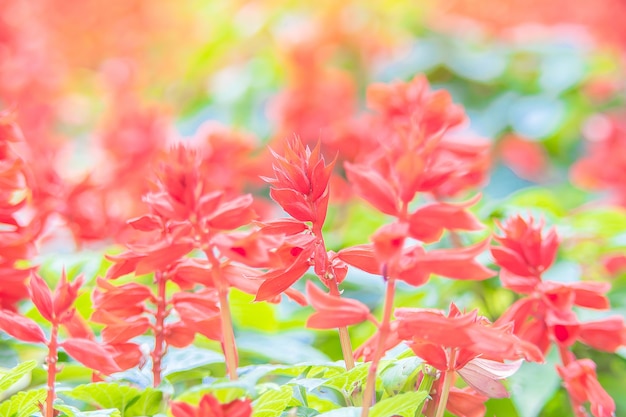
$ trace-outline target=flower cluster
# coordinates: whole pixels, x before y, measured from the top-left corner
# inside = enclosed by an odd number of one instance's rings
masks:
[[[573,307],[582,307],[602,310],[610,308],[605,294],[611,286],[607,283],[593,282],[562,283],[542,279],[542,274],[554,263],[558,247],[558,238],[555,230],[542,231],[543,223],[514,216],[500,226],[503,234],[494,238],[502,245],[492,247],[492,254],[501,269],[500,277],[504,286],[524,296],[513,304],[496,322],[502,325],[513,325],[513,332],[521,338],[535,345],[545,354],[552,343],[558,347],[563,366],[558,368],[570,396],[574,410],[580,416],[583,403],[589,400],[594,417],[608,417],[614,414],[615,404],[595,379],[595,367],[589,359],[577,360],[570,350],[575,342],[579,341],[597,349],[613,352],[626,343],[626,327],[622,316],[610,316],[595,321],[579,322]],[[585,395],[580,394],[583,385],[594,389],[584,390]]]

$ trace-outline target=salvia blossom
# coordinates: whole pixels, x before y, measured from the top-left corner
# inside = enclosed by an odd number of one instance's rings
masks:
[[[565,283],[542,280],[542,275],[555,261],[558,248],[558,237],[554,228],[545,234],[542,230],[543,222],[535,222],[532,216],[528,221],[517,215],[501,225],[503,236],[494,237],[502,246],[493,246],[491,250],[497,264],[501,266],[500,277],[504,286],[525,296],[513,304],[496,322],[501,325],[511,325],[513,332],[521,338],[535,345],[545,354],[552,343],[558,347],[563,366],[558,368],[568,392],[575,412],[581,416],[585,415],[583,403],[590,400],[594,417],[609,416],[615,412],[615,404],[595,378],[595,364],[589,359],[576,359],[569,349],[577,340],[599,350],[614,352],[621,346],[626,345],[626,327],[622,316],[611,316],[588,322],[580,322],[573,308],[580,307],[602,310],[609,309],[609,301],[605,294],[610,288],[610,284],[598,282],[579,282]],[[582,395],[583,386],[590,390]]]
[[[173,401],[171,404],[171,410],[173,417],[250,417],[252,414],[251,400],[247,399],[240,399],[234,400],[225,404],[220,404],[216,398],[210,394],[205,394],[200,400],[199,404],[195,407],[187,403],[179,401]]]

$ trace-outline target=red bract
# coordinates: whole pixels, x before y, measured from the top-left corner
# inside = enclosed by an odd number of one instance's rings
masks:
[[[250,417],[252,413],[251,403],[249,399],[237,399],[225,404],[220,404],[216,398],[209,394],[205,394],[201,399],[197,407],[195,407],[187,403],[177,401],[171,402],[171,410],[173,417]]]

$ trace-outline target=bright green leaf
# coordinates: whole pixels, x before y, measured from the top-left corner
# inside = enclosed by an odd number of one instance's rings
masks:
[[[123,413],[124,417],[133,417],[154,414],[158,412],[161,404],[162,394],[160,391],[150,388],[142,390],[132,387],[111,383],[100,382],[100,383],[80,385],[72,390],[64,393],[66,395],[72,398],[94,405],[104,408],[114,408],[118,409]]]
[[[279,417],[288,406],[293,396],[293,390],[291,386],[284,386],[277,390],[268,390],[257,399],[253,404],[253,412],[252,417]]]
[[[5,372],[0,370],[0,394],[8,389],[23,377],[30,373],[37,365],[36,361],[32,360],[30,361],[24,362],[9,370]]]
[[[46,389],[40,389],[38,390],[34,390],[22,392],[19,392],[0,404],[0,417],[29,417],[38,411],[39,409],[38,405],[45,402],[46,396]]]
[[[393,415],[398,415],[404,417],[413,417],[417,411],[423,407],[424,401],[428,398],[428,394],[425,392],[416,391],[399,394],[381,401],[376,404],[370,409],[370,417],[389,417]]]

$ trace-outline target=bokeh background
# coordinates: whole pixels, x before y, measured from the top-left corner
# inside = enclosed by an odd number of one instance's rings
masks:
[[[60,262],[74,262],[74,268],[95,276],[102,270],[101,253],[123,238],[125,220],[143,211],[141,199],[153,161],[174,140],[205,141],[214,151],[214,157],[242,170],[248,165],[264,164],[265,148],[295,134],[312,144],[320,140],[329,158],[336,152],[348,152],[359,132],[368,84],[410,79],[424,73],[433,87],[447,89],[472,119],[463,134],[492,142],[491,173],[477,214],[487,223],[515,212],[538,214],[558,229],[564,241],[551,280],[611,280],[613,311],[626,316],[625,250],[626,246],[626,3],[622,0],[526,0],[318,1],[80,0],[0,0],[0,108],[11,110],[26,140],[22,155],[31,168],[32,203],[46,218],[40,254],[43,271],[60,269]],[[251,297],[232,292],[243,364],[339,359],[335,332],[316,333],[300,330],[307,315],[293,305],[250,304]],[[512,400],[490,401],[488,416],[562,416],[568,400],[553,368],[525,367],[511,382]],[[464,307],[479,307],[482,313],[496,318],[514,299],[493,280],[482,283],[433,280],[424,289],[400,291],[399,304],[444,307],[451,298]],[[339,248],[361,242],[385,220],[364,205],[336,206],[329,212],[329,244]],[[626,379],[626,351],[617,356],[584,351],[597,362],[600,380],[622,410],[626,410],[623,383]],[[345,292],[377,308],[382,284],[372,277],[351,274]],[[355,344],[364,341],[373,329],[366,326],[354,329]],[[227,185],[230,174],[219,171],[214,175]],[[230,145],[221,149],[227,135]]]

